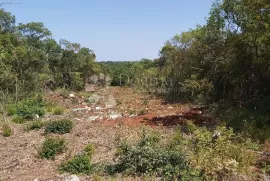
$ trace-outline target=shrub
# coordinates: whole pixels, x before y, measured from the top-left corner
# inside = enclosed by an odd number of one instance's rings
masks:
[[[59,154],[63,153],[66,148],[66,143],[64,139],[58,138],[46,138],[45,142],[44,142],[42,147],[40,151],[39,152],[39,156],[42,158],[51,159],[55,159],[55,156]]]
[[[28,99],[18,103],[17,108],[17,114],[22,117],[26,119],[33,119],[35,114],[39,114],[37,115],[41,116],[45,114],[44,103],[42,99],[42,97],[36,97],[38,98]]]
[[[68,172],[74,174],[82,173],[85,174],[89,174],[91,172],[92,168],[92,167],[89,156],[85,154],[81,154],[83,155],[77,155],[72,158],[66,162],[61,164],[59,168],[60,171],[63,172]]]
[[[32,122],[31,122],[27,125],[26,130],[29,131],[33,130],[37,130],[41,129],[44,125],[45,124],[41,121],[34,121]]]
[[[7,116],[12,116],[16,114],[17,110],[16,111],[16,106],[12,105],[8,105],[7,108],[6,112],[7,110]]]
[[[10,137],[12,134],[12,130],[10,125],[5,123],[2,127],[2,133],[4,137]]]
[[[138,116],[141,116],[147,114],[147,110],[143,109],[139,111]]]
[[[17,116],[13,118],[12,121],[13,122],[18,124],[22,124],[28,121],[27,120],[27,119],[24,118],[20,116]]]
[[[73,123],[72,121],[67,119],[62,119],[64,120],[53,121],[49,122],[45,127],[45,133],[49,133],[62,134],[69,133],[73,127]]]
[[[255,157],[254,153],[250,151],[251,147],[254,147],[255,142],[251,144],[250,140],[244,138],[240,135],[234,134],[232,129],[226,129],[226,127],[221,126],[217,127],[214,131],[210,131],[205,128],[198,128],[193,125],[192,128],[193,137],[190,141],[189,150],[189,156],[191,164],[195,169],[202,170],[210,179],[225,178],[234,174],[243,173],[247,172],[249,168],[254,162]],[[192,125],[191,123],[188,124]]]
[[[121,143],[119,147],[116,155],[119,160],[117,164],[110,167],[109,170],[112,173],[124,173],[130,175],[136,175],[140,176],[145,175],[153,175],[165,177],[169,180],[175,180],[178,178],[188,178],[194,180],[198,180],[200,173],[192,170],[188,168],[188,164],[187,159],[181,147],[176,147],[172,148],[171,145],[161,143],[157,134],[153,133],[148,134],[144,132],[139,142],[134,144]]]
[[[89,144],[85,147],[84,151],[89,157],[91,159],[93,154],[95,150],[95,148],[93,144]]]
[[[60,95],[64,98],[68,98],[69,96],[69,90],[65,89],[58,89]]]
[[[56,115],[62,115],[64,113],[65,109],[62,107],[55,107],[53,113]]]

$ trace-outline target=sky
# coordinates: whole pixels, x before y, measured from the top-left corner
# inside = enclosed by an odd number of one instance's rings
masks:
[[[12,2],[21,3],[16,5],[3,5],[2,7],[16,16],[17,23],[42,22],[52,32],[53,38],[58,41],[62,38],[89,48],[94,51],[97,57],[97,61],[130,61],[139,60],[143,58],[153,59],[158,57],[159,51],[166,41],[173,37],[175,34],[187,31],[191,28],[195,28],[197,24],[204,25],[213,1],[214,0],[41,0],[15,0]],[[0,2],[11,2],[9,1],[0,0]]]

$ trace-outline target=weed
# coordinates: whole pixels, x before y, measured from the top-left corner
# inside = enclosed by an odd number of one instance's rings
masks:
[[[143,109],[139,111],[138,116],[141,116],[147,114],[147,110]]]
[[[28,120],[20,116],[17,116],[13,118],[12,121],[13,122],[18,124],[22,124],[28,121]]]
[[[2,133],[4,137],[10,137],[12,134],[12,130],[10,125],[6,123],[2,126]]]
[[[91,159],[93,154],[95,150],[95,148],[93,144],[89,144],[85,147],[84,152],[86,152],[86,153],[89,157]]]
[[[16,106],[14,105],[8,105],[7,108],[6,112],[7,110],[7,116],[12,116],[16,114],[17,110],[16,111]]]
[[[57,115],[62,115],[64,113],[65,109],[66,108],[61,107],[57,106],[59,107],[55,107],[53,111],[54,114]]]
[[[27,124],[26,129],[26,131],[36,130],[40,130],[44,125],[45,124],[41,121],[32,121],[34,122],[29,122],[31,123]]]

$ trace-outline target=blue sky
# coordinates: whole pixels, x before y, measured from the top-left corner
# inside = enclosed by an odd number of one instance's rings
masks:
[[[18,2],[23,3],[18,5],[8,5],[2,6],[16,16],[17,23],[38,22],[43,22],[48,29],[52,32],[54,38],[58,41],[62,38],[89,48],[95,51],[97,57],[97,61],[127,61],[138,60],[142,58],[148,58],[153,59],[158,57],[158,53],[166,40],[168,40],[176,34],[193,28],[198,24],[205,24],[213,0],[41,0],[17,0],[12,2]],[[6,2],[2,0],[0,2]]]

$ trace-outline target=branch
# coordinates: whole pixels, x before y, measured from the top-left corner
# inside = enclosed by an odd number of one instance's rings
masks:
[[[18,3],[8,2],[2,2],[4,3],[0,3],[0,7],[3,5],[7,5],[12,4],[17,5],[15,4],[20,4],[22,3]]]

